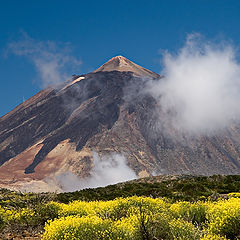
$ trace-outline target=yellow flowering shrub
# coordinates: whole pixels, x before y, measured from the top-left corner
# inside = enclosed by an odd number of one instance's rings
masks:
[[[206,216],[207,210],[209,206],[209,203],[200,201],[193,203],[182,201],[184,202],[178,202],[171,205],[170,209],[173,214],[176,218],[183,218],[183,219],[193,223],[194,224],[198,225],[202,225],[206,220]]]
[[[229,193],[228,196],[238,198],[240,198],[240,192],[231,192],[233,193]]]
[[[123,217],[127,217],[133,214],[137,214],[140,212],[138,211],[143,211],[147,213],[151,213],[155,212],[158,213],[168,211],[169,206],[166,202],[161,199],[155,199],[148,197],[139,197],[133,196],[135,197],[122,198],[111,201],[105,202],[99,202],[99,208],[97,212],[101,217],[105,216],[105,217],[113,219],[119,219]]]
[[[4,226],[4,225],[10,221],[12,217],[14,212],[11,210],[4,208],[3,209],[0,205],[0,231]]]
[[[9,221],[12,217],[14,213],[14,211],[12,210],[10,210],[6,208],[4,208],[0,206],[0,216],[2,220],[6,222],[7,221]]]
[[[110,201],[95,201],[91,202],[75,201],[68,204],[56,203],[52,202],[50,206],[54,206],[59,218],[48,222],[45,227],[45,232],[42,238],[46,240],[75,239],[104,239],[119,240],[123,239],[130,240],[146,239],[187,240],[220,240],[233,239],[240,234],[240,199],[236,198],[232,198],[215,202],[205,201],[207,202],[199,201],[194,203],[186,202],[177,202],[172,204],[162,199],[154,199],[146,197],[131,197],[127,198],[121,198]],[[15,219],[19,215],[15,213]]]
[[[13,222],[24,225],[26,224],[27,225],[31,224],[34,220],[35,216],[35,214],[33,210],[28,208],[23,208],[19,210],[12,213],[12,215],[9,219],[10,222]]]
[[[200,238],[200,233],[198,229],[194,227],[194,225],[188,222],[181,219],[175,219],[171,221],[170,222],[170,230],[172,237],[171,239],[178,240],[199,240]]]
[[[226,237],[225,237],[218,235],[212,234],[208,234],[204,236],[199,240],[227,240]]]
[[[139,220],[136,215],[132,215],[127,218],[121,218],[120,220],[114,221],[113,220],[112,226],[112,230],[111,239],[123,239],[136,240],[140,239],[140,231],[139,233],[140,228],[139,224]]]
[[[105,219],[105,220],[95,216],[85,216],[81,217],[75,216],[66,216],[68,217],[63,217],[54,221],[48,222],[45,227],[45,232],[43,235],[43,240],[58,240],[62,239],[69,240],[81,240],[79,239],[86,240],[84,239],[105,240],[132,240],[136,239],[135,228],[131,226],[131,222],[119,221],[114,223],[110,220]]]
[[[109,236],[105,235],[105,239],[111,238],[109,239],[140,239],[143,229],[143,225],[148,234],[156,236],[166,236],[169,232],[169,225],[167,224],[171,218],[167,213],[170,205],[161,199],[155,199],[144,197],[131,197],[127,198],[122,198],[106,202],[102,201],[88,202],[75,201],[69,204],[57,204],[59,207],[59,216],[68,216],[70,217],[61,218],[48,223],[45,228],[44,238],[47,239],[69,239],[68,238],[65,232],[71,232],[72,239],[76,239],[72,237],[74,236],[77,240],[80,235],[75,232],[76,228],[80,229],[84,227],[84,224],[76,225],[76,221],[82,222],[88,220],[89,225],[96,225],[96,218],[98,221],[98,231],[102,231],[99,236],[107,232],[105,228],[99,228],[99,226],[106,222],[108,226]],[[95,231],[92,228],[91,231]]]
[[[233,238],[239,235],[240,233],[240,199],[236,198],[231,198],[227,200],[221,200],[215,203],[211,203],[209,209],[208,209],[206,217],[208,221],[208,228],[210,232],[216,234],[220,234],[221,236],[225,236],[228,238]]]
[[[162,239],[174,239],[172,238],[170,222],[174,219],[169,213],[165,212],[160,212],[158,213],[148,213],[146,216],[145,213],[139,215],[138,217],[140,229],[140,233],[144,236],[144,235],[148,235],[150,239],[155,239],[153,238]]]
[[[110,219],[108,218],[114,219],[118,219],[126,215],[128,210],[129,209],[125,206],[121,206],[122,199],[117,199],[119,200],[105,201],[107,202],[103,201],[95,202],[94,209],[96,215],[104,219]],[[119,212],[120,210],[121,214],[119,216]]]
[[[91,215],[95,214],[94,207],[95,209],[96,202],[89,202],[79,201],[75,201],[68,204],[58,203],[59,211],[59,216],[68,216],[73,215],[84,216]]]
[[[74,201],[68,204],[58,203],[51,203],[59,208],[58,213],[59,216],[65,216],[76,215],[81,216],[96,215],[104,219],[110,218],[115,220],[120,218],[129,216],[133,213],[139,212],[140,206],[144,211],[155,212],[162,212],[167,210],[169,204],[164,201],[160,199],[154,199],[147,197],[138,197],[134,197],[124,198],[120,198],[115,200],[109,201],[103,202],[105,201],[95,201],[91,202],[79,201]]]

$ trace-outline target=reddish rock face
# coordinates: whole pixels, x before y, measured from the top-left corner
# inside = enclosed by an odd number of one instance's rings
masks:
[[[93,165],[93,151],[103,156],[115,152],[124,154],[128,161],[128,165],[140,176],[147,176],[154,173],[163,174],[199,174],[203,175],[218,174],[240,174],[240,126],[232,126],[220,136],[204,137],[183,141],[176,141],[166,136],[160,131],[153,131],[154,122],[160,120],[155,117],[156,100],[146,93],[137,94],[145,87],[145,79],[150,77],[158,81],[162,81],[159,75],[141,67],[122,57],[115,57],[94,72],[84,75],[74,77],[72,81],[52,89],[45,89],[11,111],[0,119],[0,187],[18,186],[25,182],[42,180],[61,172],[70,171],[81,177],[88,177]]]

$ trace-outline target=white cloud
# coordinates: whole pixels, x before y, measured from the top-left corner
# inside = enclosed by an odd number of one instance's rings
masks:
[[[94,162],[94,166],[90,172],[90,176],[86,178],[82,179],[73,174],[72,172],[68,172],[55,176],[54,180],[59,187],[64,191],[74,191],[87,188],[103,187],[108,185],[135,179],[138,177],[133,170],[129,168],[127,164],[126,159],[123,155],[115,153],[102,157],[100,157],[95,151],[93,154]]]
[[[218,45],[204,41],[197,35],[190,35],[187,40],[185,46],[176,54],[165,53],[163,57],[163,70],[161,74],[165,77],[158,81],[151,81],[148,90],[158,101],[159,107],[164,114],[161,114],[161,123],[166,124],[161,126],[163,128],[172,128],[177,129],[182,132],[188,133],[193,135],[198,134],[213,134],[222,129],[228,126],[235,121],[239,121],[240,117],[240,65],[236,58],[236,53],[234,49],[231,45],[218,44]]]
[[[68,44],[58,44],[52,41],[48,41],[44,42],[42,41],[38,41],[30,37],[24,32],[21,37],[18,41],[13,41],[8,44],[8,51],[18,56],[22,56],[28,59],[33,63],[36,70],[39,75],[41,82],[42,87],[46,87],[50,85],[54,85],[59,84],[67,80],[72,75],[72,71],[76,69],[82,62],[72,55],[71,50]]]

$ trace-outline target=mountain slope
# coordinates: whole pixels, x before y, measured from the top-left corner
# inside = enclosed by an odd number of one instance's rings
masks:
[[[145,87],[146,79],[152,78],[156,81],[161,81],[160,76],[133,63],[129,60],[121,56],[112,59],[95,71],[86,75],[74,76],[71,81],[56,87],[43,90],[4,116],[0,120],[0,185],[4,187],[11,187],[20,188],[26,185],[35,191],[52,190],[59,190],[60,186],[48,179],[64,172],[71,172],[80,177],[89,177],[94,165],[93,152],[97,153],[103,157],[111,153],[120,153],[127,158],[127,165],[140,177],[148,176],[156,173],[161,174],[181,174],[185,173],[209,175],[214,174],[240,174],[240,126],[232,126],[220,136],[206,137],[202,135],[198,138],[184,141],[177,141],[167,136],[161,131],[155,131],[154,122],[158,120],[155,113],[158,107],[154,98],[141,90]]]

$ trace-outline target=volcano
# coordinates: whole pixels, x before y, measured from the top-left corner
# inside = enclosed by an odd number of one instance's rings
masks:
[[[7,114],[0,118],[0,187],[20,189],[26,186],[32,186],[31,191],[47,191],[56,190],[54,184],[46,180],[61,173],[70,172],[82,179],[89,177],[94,166],[93,153],[97,153],[100,156],[106,156],[112,153],[119,153],[126,157],[128,167],[132,169],[138,177],[144,177],[156,174],[194,174],[201,175],[224,174],[240,174],[240,125],[229,126],[221,135],[208,137],[200,136],[196,139],[177,141],[161,132],[154,129],[154,122],[158,120],[155,113],[156,108],[160,109],[155,99],[148,93],[143,91],[147,81],[162,81],[161,76],[136,64],[122,56],[118,56],[111,59],[93,72],[82,75],[73,75],[72,79],[60,85],[45,89],[21,104]]]

